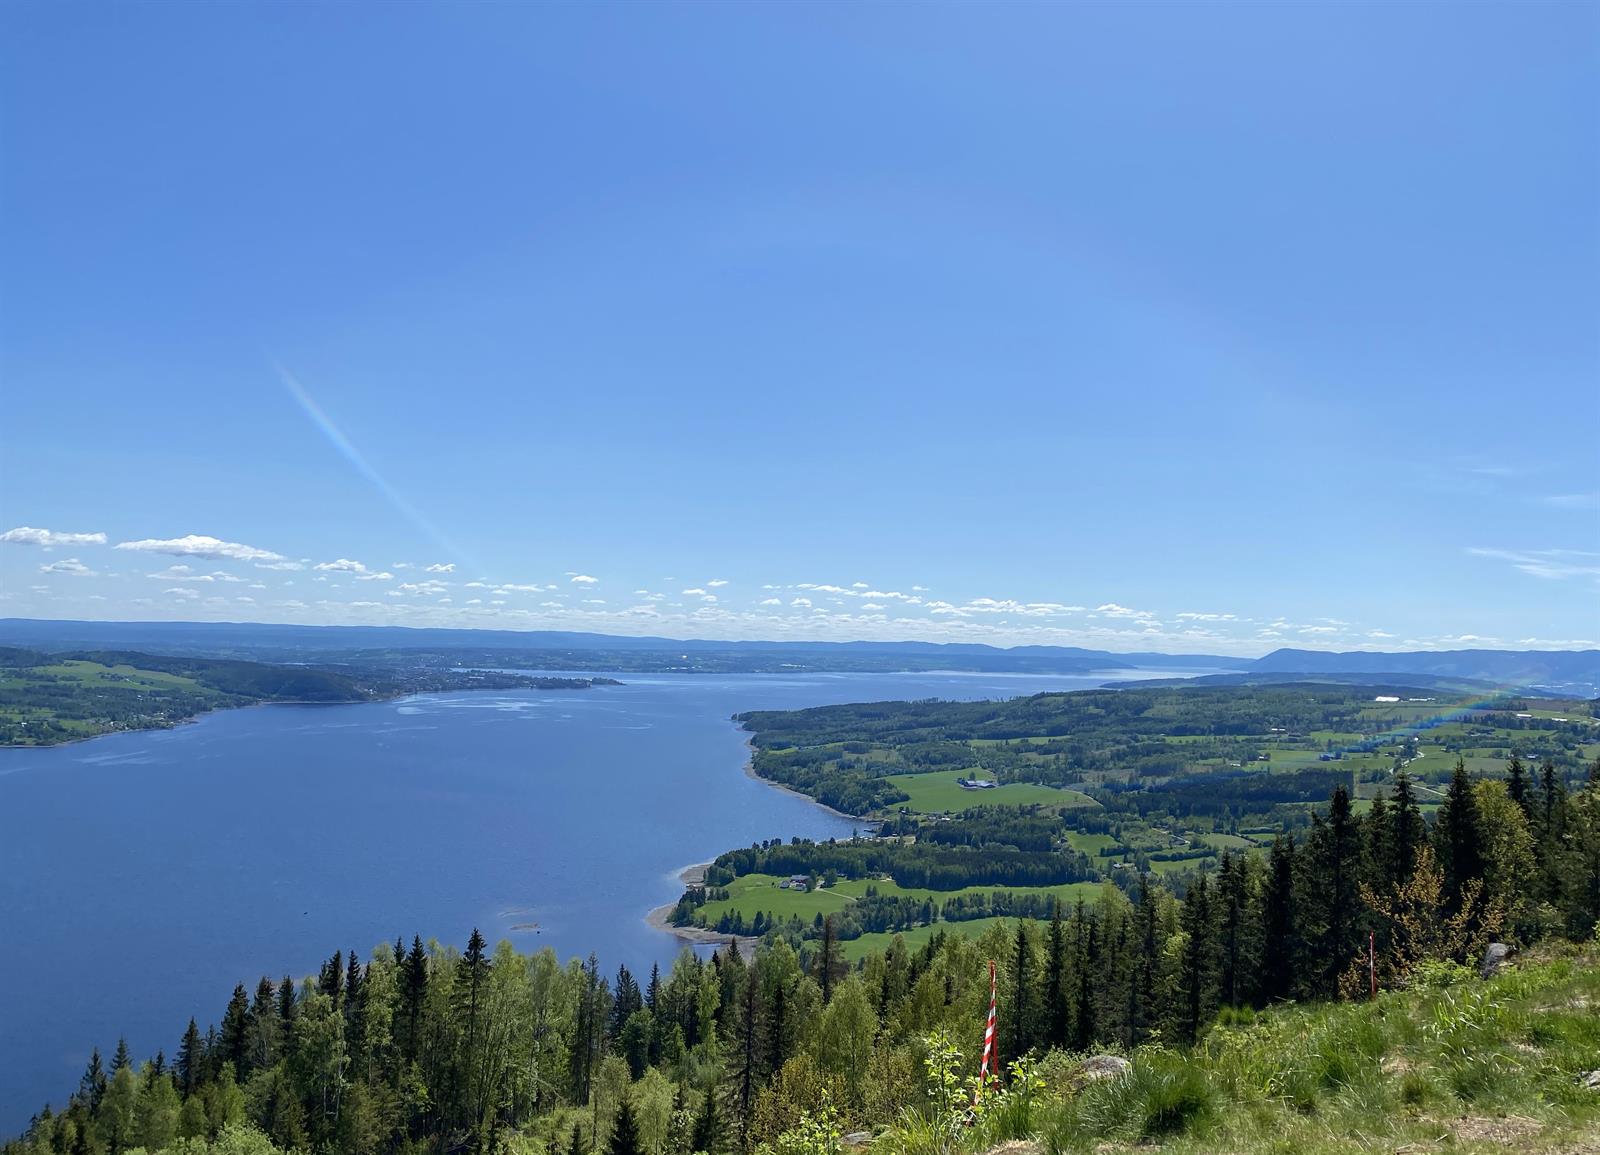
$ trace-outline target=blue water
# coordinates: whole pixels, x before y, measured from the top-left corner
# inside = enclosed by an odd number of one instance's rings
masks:
[[[636,676],[627,685],[580,691],[472,692],[351,706],[276,706],[220,712],[174,730],[123,734],[45,750],[0,749],[0,1138],[16,1133],[45,1101],[59,1106],[76,1084],[93,1045],[108,1057],[122,1032],[136,1055],[174,1054],[186,1020],[216,1021],[235,982],[309,973],[337,948],[360,951],[416,933],[461,945],[474,926],[527,950],[550,945],[563,957],[595,951],[606,974],[624,962],[637,972],[677,955],[677,940],[645,925],[646,912],[680,894],[679,868],[764,838],[849,836],[855,823],[747,777],[744,735],[729,719],[735,711],[904,698],[998,698],[1099,684],[1100,677],[953,675]]]

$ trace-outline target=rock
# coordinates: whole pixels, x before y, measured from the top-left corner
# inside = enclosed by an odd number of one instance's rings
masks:
[[[1099,1054],[1086,1059],[1083,1064],[1080,1073],[1083,1080],[1090,1081],[1122,1077],[1131,1069],[1131,1062],[1123,1057],[1107,1054]]]
[[[1581,1073],[1578,1077],[1578,1084],[1587,1089],[1600,1091],[1600,1068],[1592,1071]]]
[[[1509,958],[1512,952],[1510,947],[1505,944],[1496,942],[1488,944],[1479,968],[1480,979],[1486,979],[1498,973]]]
[[[867,1147],[872,1142],[872,1133],[867,1131],[858,1131],[842,1135],[839,1141],[841,1146],[847,1149],[857,1150]]]

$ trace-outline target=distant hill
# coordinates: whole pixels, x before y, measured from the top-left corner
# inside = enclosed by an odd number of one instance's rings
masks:
[[[1408,684],[1479,683],[1489,686],[1543,688],[1587,697],[1600,693],[1600,650],[1566,651],[1469,650],[1405,652],[1331,652],[1283,648],[1257,659],[1208,654],[1124,653],[1065,646],[1000,647],[966,643],[851,641],[738,641],[614,635],[582,632],[415,628],[388,626],[308,626],[248,623],[64,621],[0,618],[0,643],[49,651],[136,650],[147,654],[315,663],[384,660],[388,663],[571,670],[741,672],[957,670],[982,673],[1089,674],[1134,669],[1185,673],[1319,676],[1346,681],[1353,675],[1369,681],[1408,677]]]
[[[1249,667],[1250,673],[1397,675],[1419,675],[1492,684],[1498,686],[1546,686],[1591,694],[1600,689],[1600,650],[1564,651],[1521,651],[1478,649],[1446,651],[1384,652],[1353,651],[1340,653],[1283,648],[1262,657]]]
[[[66,621],[0,618],[0,643],[49,650],[131,648],[147,653],[222,655],[278,660],[363,651],[463,651],[485,656],[492,651],[550,658],[607,655],[624,663],[618,668],[640,668],[639,655],[660,655],[657,666],[675,667],[683,655],[722,655],[733,660],[716,664],[716,668],[780,669],[790,666],[818,669],[954,669],[985,672],[1078,673],[1136,668],[1183,670],[1244,670],[1252,659],[1203,654],[1119,653],[1073,647],[1026,646],[1007,649],[988,645],[920,642],[727,641],[555,631],[526,631],[360,626],[307,626],[243,623]],[[701,661],[694,668],[711,668]]]

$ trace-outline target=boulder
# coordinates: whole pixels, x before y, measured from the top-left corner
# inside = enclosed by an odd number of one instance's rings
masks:
[[[1600,1068],[1592,1071],[1581,1073],[1577,1080],[1579,1085],[1587,1089],[1600,1091]]]
[[[839,1142],[842,1147],[848,1150],[860,1150],[870,1145],[873,1137],[870,1131],[857,1131],[844,1134],[840,1138]]]
[[[1081,1078],[1085,1081],[1091,1081],[1121,1077],[1131,1069],[1131,1062],[1124,1057],[1108,1054],[1097,1054],[1085,1060],[1080,1071]]]
[[[1486,979],[1498,973],[1508,960],[1512,952],[1512,948],[1503,943],[1496,942],[1488,944],[1479,968],[1480,979]]]

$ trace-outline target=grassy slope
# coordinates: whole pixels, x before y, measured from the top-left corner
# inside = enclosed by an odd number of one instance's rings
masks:
[[[1049,1153],[1159,1150],[1187,1155],[1215,1153],[1309,1155],[1338,1152],[1520,1152],[1574,1155],[1600,1153],[1600,1091],[1582,1087],[1579,1076],[1600,1067],[1600,948],[1531,960],[1485,983],[1469,976],[1437,989],[1388,992],[1374,1002],[1281,1008],[1231,1025],[1218,1025],[1192,1053],[1145,1047],[1134,1055],[1134,1071],[1125,1079],[1093,1084],[1074,1097],[1037,1104],[1028,1119],[995,1120],[971,1137],[976,1149],[1008,1138],[1037,1137]]]

